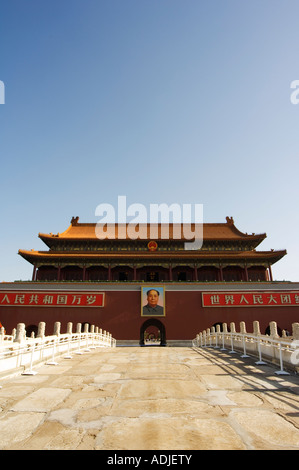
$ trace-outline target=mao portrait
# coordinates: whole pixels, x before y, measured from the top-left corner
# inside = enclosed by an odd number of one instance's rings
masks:
[[[164,287],[142,286],[141,291],[141,300],[142,304],[141,309],[141,316],[149,316],[154,317],[161,316],[165,316],[165,302]]]

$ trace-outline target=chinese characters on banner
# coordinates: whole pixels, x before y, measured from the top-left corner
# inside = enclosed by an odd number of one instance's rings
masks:
[[[61,292],[43,291],[27,292],[18,291],[20,292],[6,291],[4,292],[0,292],[0,306],[53,306],[57,307],[61,306],[93,307],[104,307],[104,293],[86,292]]]
[[[235,306],[239,307],[244,306],[299,306],[299,291],[297,292],[232,292],[216,292],[202,293],[202,303],[203,307],[231,307]]]

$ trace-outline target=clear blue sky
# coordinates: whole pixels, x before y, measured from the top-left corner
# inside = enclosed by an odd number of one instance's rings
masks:
[[[47,249],[38,238],[38,232],[63,232],[68,226],[72,216],[79,216],[81,222],[96,222],[95,209],[101,202],[116,204],[118,195],[126,195],[128,204],[173,203],[204,204],[204,222],[225,222],[225,216],[233,216],[237,227],[244,232],[267,233],[268,237],[258,249],[287,249],[288,255],[273,267],[274,279],[298,281],[299,179],[299,106],[290,102],[290,83],[299,78],[299,0],[59,0],[2,0],[0,11],[0,79],[5,83],[5,104],[0,106],[1,210],[0,281],[32,278],[32,266],[17,254],[18,249]]]

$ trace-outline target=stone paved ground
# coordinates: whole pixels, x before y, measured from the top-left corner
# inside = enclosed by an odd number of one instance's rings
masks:
[[[58,359],[59,365],[43,365],[36,369],[37,374],[33,376],[21,376],[1,380],[0,399],[0,449],[5,450],[61,450],[66,449],[89,450],[165,450],[230,449],[234,450],[259,449],[299,449],[299,375],[279,376],[275,375],[276,366],[257,366],[253,359],[241,359],[239,355],[232,355],[220,350],[164,347],[123,347],[111,349],[97,349],[82,355],[74,354],[72,359]]]

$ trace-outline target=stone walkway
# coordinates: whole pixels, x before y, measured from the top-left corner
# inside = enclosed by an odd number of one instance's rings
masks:
[[[220,350],[165,347],[121,347],[112,349],[97,349],[81,355],[74,354],[72,359],[58,359],[58,365],[41,365],[34,376],[20,376],[0,380],[0,449],[5,450],[72,450],[165,450],[230,449],[234,450],[259,449],[299,449],[299,375],[280,376],[275,375],[276,366],[257,366],[253,359],[241,359],[239,355],[232,355]]]

